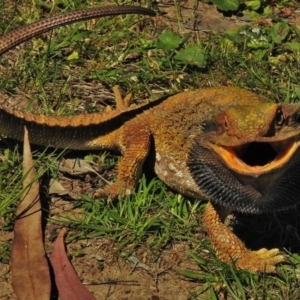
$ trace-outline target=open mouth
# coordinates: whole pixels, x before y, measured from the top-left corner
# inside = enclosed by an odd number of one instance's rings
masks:
[[[288,161],[297,149],[300,143],[293,138],[282,141],[272,142],[253,142],[249,143],[239,146],[232,147],[217,145],[213,146],[214,150],[219,154],[230,168],[241,173],[259,173],[266,172],[279,167]]]

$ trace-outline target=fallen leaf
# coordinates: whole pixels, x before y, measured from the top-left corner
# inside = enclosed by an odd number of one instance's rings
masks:
[[[56,194],[60,196],[68,195],[68,193],[66,189],[61,185],[59,181],[55,179],[51,179],[50,181],[48,193],[50,194],[48,195]]]
[[[70,175],[75,176],[84,175],[90,173],[95,173],[95,171],[91,164],[81,159],[62,159],[58,164],[59,171],[66,173]]]
[[[57,179],[50,179],[49,187],[48,191],[49,195],[55,195],[62,196],[70,200],[78,200],[82,199],[82,197],[81,193],[78,193],[77,187],[75,181],[72,181],[68,178],[64,177],[60,177],[57,181]],[[67,188],[64,187],[66,186]]]
[[[288,7],[283,7],[285,8],[282,8],[280,12],[280,16],[285,17],[283,18],[287,18],[293,15],[293,11],[292,9]]]
[[[43,241],[43,236],[41,220],[42,214],[39,193],[39,184],[36,178],[36,173],[33,167],[33,162],[29,142],[27,129],[25,127],[24,142],[23,167],[23,174],[24,178],[23,185],[24,191],[22,195],[21,200],[16,212],[16,219],[14,227],[14,235],[11,252],[11,261],[12,285],[18,299],[31,300],[37,299],[42,300],[49,300],[50,297],[51,287],[48,262],[45,253]]]
[[[55,280],[59,294],[60,300],[70,300],[68,299],[77,300],[96,300],[93,294],[83,285],[70,262],[65,251],[64,236],[66,230],[64,227],[60,232],[54,244],[54,247],[50,259],[54,272],[55,276]]]

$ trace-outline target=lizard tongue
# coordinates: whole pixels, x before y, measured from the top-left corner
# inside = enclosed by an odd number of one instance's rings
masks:
[[[217,145],[212,146],[214,149],[230,168],[240,173],[247,174],[253,174],[264,173],[279,167],[288,161],[300,144],[299,140],[297,143],[294,139],[289,139],[284,141],[266,143],[260,142],[254,142],[240,146],[236,147],[232,147]]]

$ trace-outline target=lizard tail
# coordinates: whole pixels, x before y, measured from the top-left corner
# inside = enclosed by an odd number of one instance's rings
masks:
[[[4,53],[23,42],[41,34],[57,27],[85,20],[107,16],[119,15],[124,14],[139,14],[146,15],[155,16],[155,12],[153,10],[141,7],[131,6],[106,6],[108,7],[103,7],[80,10],[56,15],[40,20],[36,22],[20,28],[6,34],[1,37],[0,42],[0,55]]]

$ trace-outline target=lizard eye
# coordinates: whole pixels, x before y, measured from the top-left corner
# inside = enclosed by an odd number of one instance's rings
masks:
[[[285,119],[283,113],[281,109],[279,109],[276,114],[276,116],[275,121],[277,126],[282,126],[284,122]]]

